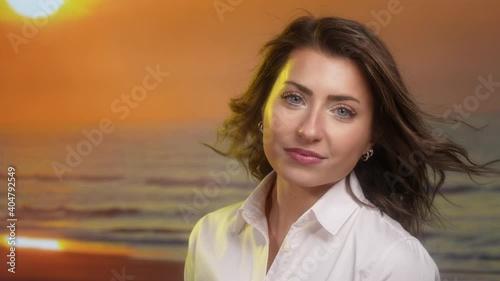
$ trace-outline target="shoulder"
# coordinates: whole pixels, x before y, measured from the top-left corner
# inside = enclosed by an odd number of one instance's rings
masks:
[[[392,281],[399,280],[418,281],[425,280],[439,280],[439,274],[438,269],[434,261],[420,241],[409,233],[396,221],[387,215],[374,208],[363,208],[362,215],[359,219],[356,232],[361,233],[367,233],[363,240],[368,241],[369,256],[371,256],[367,265],[369,281],[382,280]]]
[[[218,230],[231,228],[237,218],[238,210],[242,205],[244,201],[238,202],[216,210],[208,213],[201,217],[195,224],[191,232],[190,237],[190,244],[195,237],[200,235],[200,233],[207,234],[212,232],[216,229]]]
[[[358,231],[369,231],[370,241],[374,239],[380,244],[381,242],[384,246],[388,246],[396,241],[414,237],[402,227],[400,223],[396,221],[386,214],[382,212],[377,208],[363,207],[357,221],[357,227]]]
[[[193,227],[189,236],[188,248],[184,268],[184,272],[185,280],[195,280],[195,277],[200,268],[204,269],[205,264],[218,248],[216,243],[220,241],[225,242],[225,239],[221,239],[220,235],[229,234],[236,218],[239,207],[242,205],[242,202],[238,202],[211,212],[205,215],[198,220]]]
[[[412,237],[396,242],[382,254],[379,260],[376,264],[369,280],[375,281],[380,280],[394,281],[398,280],[417,281],[436,281],[440,280],[439,272],[436,264],[419,240]]]

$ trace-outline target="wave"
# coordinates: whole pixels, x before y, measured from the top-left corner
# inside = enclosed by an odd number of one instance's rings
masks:
[[[82,209],[63,207],[59,207],[50,209],[42,208],[36,208],[27,206],[23,206],[16,209],[17,216],[21,218],[25,217],[32,219],[56,219],[65,218],[63,219],[72,218],[87,218],[110,217],[126,216],[137,215],[141,215],[145,213],[139,209],[133,208],[124,209],[120,208],[92,209]]]
[[[131,235],[123,236],[119,236],[107,233],[91,233],[73,232],[71,233],[66,233],[64,238],[74,239],[82,241],[98,242],[125,243],[131,245],[138,246],[138,244],[147,245],[178,245],[187,246],[188,242],[188,237],[184,238],[173,237],[163,236],[139,237],[129,236]]]
[[[108,231],[112,233],[134,234],[142,233],[157,234],[167,234],[182,233],[186,233],[189,231],[185,230],[178,229],[160,228],[115,228]]]
[[[492,186],[470,185],[449,185],[447,186],[442,186],[444,187],[440,191],[444,194],[460,194],[471,193],[488,191],[495,192],[500,192],[500,186]]]
[[[109,182],[116,181],[124,179],[124,176],[120,175],[64,175],[63,181],[70,181],[75,182],[73,181],[88,182]],[[42,182],[58,182],[60,181],[58,177],[54,175],[44,174],[35,174],[31,175],[19,175],[17,180],[28,180]]]
[[[145,228],[141,229],[130,229],[131,232],[124,228],[107,229],[91,229],[69,228],[57,229],[45,227],[25,225],[22,231],[36,233],[45,237],[56,237],[59,239],[66,239],[79,241],[94,242],[122,243],[133,246],[146,245],[178,245],[187,246],[189,234],[191,230],[169,229],[149,229]]]
[[[237,181],[233,179],[226,183],[225,179],[216,179],[207,177],[189,178],[159,177],[148,177],[143,179],[134,179],[134,182],[143,182],[144,185],[152,185],[164,187],[193,186],[218,185],[223,187],[240,188],[251,188],[256,186],[256,183]],[[65,175],[63,179],[64,182],[77,182],[100,183],[107,183],[119,181],[126,179],[124,175],[112,175]],[[60,181],[57,176],[48,174],[30,174],[26,175],[22,175],[18,176],[18,180],[26,180],[44,183],[59,183]],[[0,179],[6,179],[7,175],[0,175]]]
[[[208,178],[202,177],[203,178],[185,179],[165,177],[152,177],[146,179],[144,183],[147,185],[153,185],[165,187],[176,186],[181,186],[192,185],[196,186],[215,185],[226,187],[224,186],[235,188],[246,188],[255,187],[254,183],[231,181],[227,183],[216,180],[212,178]]]
[[[464,252],[466,253],[449,253],[441,255],[439,256],[445,257],[446,260],[451,261],[462,261],[466,260],[485,261],[500,261],[500,255],[496,254],[484,253]]]

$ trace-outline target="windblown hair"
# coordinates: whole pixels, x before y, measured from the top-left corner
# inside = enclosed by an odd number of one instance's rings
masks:
[[[299,48],[312,48],[330,56],[348,58],[358,66],[369,85],[374,102],[373,113],[373,125],[374,155],[367,161],[358,161],[354,169],[367,199],[381,211],[396,220],[412,235],[419,237],[425,224],[440,221],[440,215],[433,202],[445,180],[447,171],[467,173],[470,177],[474,175],[485,175],[498,172],[488,165],[500,160],[478,165],[470,159],[466,150],[451,140],[441,131],[432,129],[425,119],[447,121],[423,112],[417,105],[404,82],[394,59],[382,41],[367,27],[355,21],[334,17],[317,18],[309,15],[294,19],[278,36],[266,43],[260,51],[262,59],[247,89],[241,96],[231,99],[229,105],[232,113],[218,130],[216,143],[230,141],[226,151],[222,151],[207,145],[219,154],[237,159],[256,179],[260,180],[273,170],[264,153],[262,136],[257,125],[263,118],[262,114],[265,103],[280,72],[286,63],[291,52]]]

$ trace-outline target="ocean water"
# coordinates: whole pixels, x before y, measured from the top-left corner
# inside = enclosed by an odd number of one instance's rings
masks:
[[[68,153],[87,139],[81,132],[83,128],[51,134],[33,135],[29,133],[14,135],[3,134],[0,140],[2,167],[5,171],[1,177],[5,179],[7,166],[15,165],[17,178],[16,213],[20,223],[17,236],[47,237],[87,242],[101,242],[111,246],[123,246],[134,250],[138,258],[151,258],[184,261],[188,237],[194,223],[203,215],[219,208],[245,199],[257,184],[241,167],[235,167],[235,161],[221,157],[204,147],[199,142],[213,143],[216,123],[199,124],[185,124],[177,126],[119,127],[110,134],[104,134],[102,141],[92,147],[79,159],[68,157]],[[443,280],[500,280],[500,177],[478,179],[482,185],[478,185],[464,176],[450,174],[443,192],[455,206],[439,198],[436,203],[446,221],[445,227],[428,228],[424,243],[440,268]],[[445,133],[468,148],[472,158],[480,162],[500,158],[500,115],[483,115],[467,121],[477,126],[489,125],[480,131],[448,128]],[[69,168],[58,176],[53,167],[55,161]],[[0,217],[4,221],[7,215],[5,208],[1,208]],[[0,196],[6,198],[5,188],[0,190]]]

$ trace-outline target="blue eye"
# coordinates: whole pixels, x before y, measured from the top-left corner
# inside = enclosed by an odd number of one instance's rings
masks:
[[[293,105],[299,105],[303,102],[303,98],[300,95],[288,92],[282,95],[281,98],[288,103],[292,104]]]
[[[345,119],[352,118],[355,114],[354,110],[351,109],[346,106],[340,106],[335,109],[335,114],[340,118]]]

